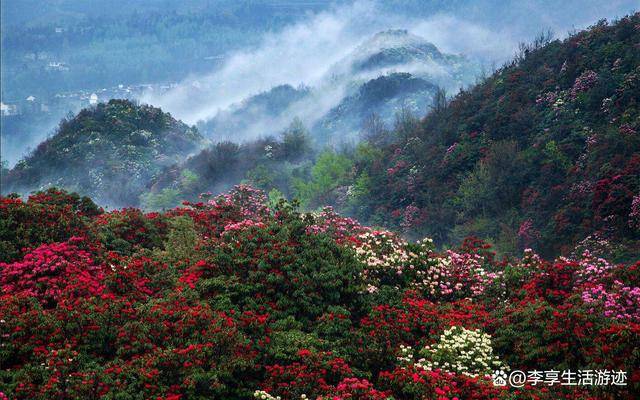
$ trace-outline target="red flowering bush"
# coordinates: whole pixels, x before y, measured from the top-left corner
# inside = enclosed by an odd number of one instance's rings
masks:
[[[150,249],[156,247],[160,247],[167,230],[166,218],[158,213],[154,213],[144,214],[141,210],[128,208],[100,215],[95,221],[95,226],[98,233],[98,236],[107,249],[115,251],[121,254],[130,254],[137,249],[143,248]]]
[[[86,234],[90,218],[103,212],[88,198],[55,189],[50,189],[44,192],[38,192],[30,196],[26,202],[16,197],[0,197],[0,262],[9,262],[19,259],[30,248],[36,247],[43,243],[62,242],[73,236]]]
[[[266,374],[263,389],[273,395],[278,395],[288,398],[298,398],[303,395],[315,398],[337,388],[338,384],[346,378],[352,376],[353,372],[344,360],[329,353],[314,353],[306,349],[300,349],[298,353],[299,361],[286,365],[266,365]]]
[[[256,398],[263,399],[479,399],[593,399],[634,398],[640,389],[637,307],[640,264],[615,265],[584,252],[583,256],[547,262],[528,250],[521,259],[497,262],[488,245],[470,238],[457,250],[437,253],[429,240],[410,243],[391,233],[372,230],[327,209],[319,214],[300,214],[293,205],[282,203],[270,210],[262,193],[242,185],[227,195],[162,213],[147,214],[131,209],[108,213],[73,213],[77,225],[66,218],[50,218],[47,227],[28,240],[32,248],[0,265],[0,394],[11,399],[139,398],[164,399]],[[610,385],[571,387],[526,384],[520,388],[496,386],[487,374],[494,366],[502,370],[612,370],[626,372],[626,386]],[[42,211],[43,203],[1,198],[2,204],[19,207],[26,216]],[[18,249],[24,238],[19,235],[10,237],[6,248]],[[51,204],[52,213],[64,213],[69,207]]]
[[[82,243],[82,239],[75,237],[64,243],[55,243],[42,245],[24,256],[23,260],[9,264],[0,262],[0,287],[3,293],[33,297],[44,305],[51,306],[63,298],[68,299],[85,296],[99,296],[104,290],[103,280],[104,272],[102,267],[94,265],[91,255],[87,252],[78,248],[77,244]]]

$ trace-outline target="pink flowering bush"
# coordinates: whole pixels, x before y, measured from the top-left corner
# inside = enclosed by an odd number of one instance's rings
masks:
[[[581,75],[576,78],[574,83],[569,91],[569,95],[573,100],[577,97],[579,93],[585,92],[592,88],[598,81],[598,74],[591,70],[585,70]]]
[[[634,287],[626,286],[621,282],[616,280],[609,290],[602,283],[588,288],[582,294],[582,299],[586,304],[591,306],[592,312],[597,308],[602,308],[605,316],[618,319],[632,320],[636,322],[640,322],[640,287]]]

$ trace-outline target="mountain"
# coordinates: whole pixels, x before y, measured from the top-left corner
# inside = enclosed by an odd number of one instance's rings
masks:
[[[412,34],[407,30],[401,29],[393,29],[380,32],[364,42],[339,64],[347,66],[350,74],[367,73],[385,71],[404,71],[413,73],[424,77],[429,76],[436,79],[446,77],[457,82],[447,82],[451,84],[458,83],[457,89],[463,84],[467,84],[469,80],[477,71],[476,66],[463,56],[443,53],[432,43],[419,36]],[[464,76],[470,72],[472,76]]]
[[[292,104],[305,98],[309,93],[309,89],[305,87],[294,88],[290,85],[286,84],[274,87],[269,90],[250,97],[239,104],[232,105],[228,110],[222,110],[213,118],[207,121],[201,121],[198,125],[199,130],[207,133],[215,141],[233,140],[239,137],[249,138],[264,135],[269,128],[271,121],[282,117]],[[256,121],[260,121],[260,125],[255,127]]]
[[[14,191],[25,192],[48,186],[69,188],[94,197],[104,205],[126,205],[137,204],[137,198],[150,179],[163,167],[181,161],[204,144],[204,140],[197,130],[172,118],[170,114],[163,113],[160,109],[145,105],[138,105],[126,100],[112,100],[107,103],[100,103],[93,108],[85,109],[72,118],[61,122],[55,135],[43,142],[27,157],[21,161],[3,177],[2,185],[3,193]]]
[[[435,45],[426,41],[421,37],[411,34],[406,30],[389,30],[378,33],[357,48],[351,56],[352,60],[351,62],[353,70],[360,71],[371,70],[377,68],[395,66],[406,64],[410,62],[425,62],[426,60],[441,61],[445,58]]]
[[[640,15],[636,13],[609,25],[604,21],[563,41],[542,38],[524,48],[516,58],[480,84],[457,95],[449,104],[439,107],[408,132],[398,135],[395,143],[381,149],[377,156],[354,161],[358,171],[352,174],[350,192],[354,196],[342,205],[358,217],[386,226],[394,226],[409,235],[434,237],[440,244],[452,243],[466,236],[475,235],[497,244],[499,250],[512,254],[530,246],[548,257],[578,251],[588,245],[621,260],[640,252],[640,53]]]
[[[432,43],[405,30],[389,30],[380,32],[365,40],[343,59],[329,67],[323,78],[313,86],[302,86],[295,88],[288,84],[276,86],[269,90],[250,97],[239,103],[219,111],[213,118],[198,124],[202,132],[215,141],[229,140],[242,141],[280,133],[296,116],[309,127],[312,137],[319,143],[338,143],[353,140],[361,129],[364,120],[375,112],[385,123],[392,124],[398,111],[407,110],[419,116],[424,115],[432,101],[437,86],[449,91],[456,91],[472,82],[479,71],[479,66],[462,56],[443,53]]]
[[[314,125],[312,129],[316,137],[325,141],[340,140],[357,140],[365,120],[371,115],[375,114],[384,121],[388,123],[393,121],[397,113],[404,109],[416,115],[426,111],[438,89],[436,85],[424,79],[416,77],[408,73],[392,73],[371,80],[361,85],[353,95],[346,96],[337,106],[333,108]]]

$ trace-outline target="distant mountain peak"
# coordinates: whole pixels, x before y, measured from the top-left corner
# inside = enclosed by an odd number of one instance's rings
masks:
[[[370,47],[377,47],[381,49],[386,48],[394,48],[408,46],[423,46],[427,45],[432,47],[434,51],[438,51],[437,47],[423,38],[417,35],[411,33],[405,29],[389,29],[387,30],[378,32],[369,39],[363,43],[363,46]]]
[[[354,72],[372,71],[378,69],[400,67],[404,65],[418,63],[446,63],[448,56],[442,53],[435,45],[424,38],[411,33],[405,29],[390,29],[377,33],[366,40],[354,50],[352,54],[345,60]]]

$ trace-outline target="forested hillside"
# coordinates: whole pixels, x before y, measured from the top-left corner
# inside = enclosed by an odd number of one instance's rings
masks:
[[[56,134],[43,142],[27,157],[2,176],[2,191],[6,193],[11,191],[26,192],[43,187],[57,186],[75,190],[98,199],[104,205],[136,204],[141,191],[145,190],[149,182],[162,168],[182,160],[204,144],[204,139],[196,130],[164,113],[160,109],[145,105],[141,106],[125,100],[112,100],[107,103],[102,103],[93,108],[83,110],[71,119],[61,121]]]
[[[358,144],[327,147],[297,120],[279,134],[241,143],[218,142],[186,158],[202,142],[198,133],[151,107],[136,107],[126,102],[110,102],[62,124],[61,131],[5,176],[3,191],[59,184],[114,205],[142,205],[153,210],[175,207],[184,199],[195,200],[200,192],[218,193],[243,180],[269,192],[272,198],[297,198],[307,210],[329,205],[370,224],[392,228],[409,238],[431,236],[438,246],[448,246],[473,235],[495,244],[498,253],[515,255],[529,247],[548,257],[581,252],[585,248],[617,260],[627,260],[640,253],[640,182],[639,87],[640,43],[639,14],[611,23],[603,22],[561,41],[542,37],[522,49],[515,59],[473,87],[448,100],[442,90],[408,74],[389,74],[364,83],[354,95],[346,98],[320,123],[340,126],[342,115],[357,115],[364,120]],[[252,113],[281,112],[293,95],[305,96],[304,88],[281,87],[248,100],[218,126],[229,131],[250,121]],[[376,113],[378,104],[391,98],[411,99],[414,92],[433,95],[430,115],[419,121],[401,106],[391,127]],[[175,133],[150,142],[138,133],[148,130],[143,125],[160,117]],[[80,160],[99,154],[94,137],[100,130],[119,133],[105,136],[110,147],[103,161]],[[110,160],[130,160],[137,166],[146,165],[131,181],[132,169],[114,171]],[[62,166],[74,166],[76,172],[49,177]],[[122,108],[132,109],[137,118],[132,122]],[[104,118],[115,107],[118,118]]]
[[[511,253],[530,246],[546,255],[566,254],[576,244],[588,244],[618,256],[639,254],[640,224],[640,57],[640,15],[636,14],[611,24],[602,22],[563,41],[547,41],[543,38],[523,48],[517,58],[480,84],[459,94],[446,105],[442,104],[413,128],[397,130],[395,142],[383,148],[378,156],[356,160],[356,170],[347,184],[356,198],[343,206],[355,215],[371,222],[403,229],[407,235],[430,235],[439,243],[450,243],[474,234],[497,244],[499,250]]]

